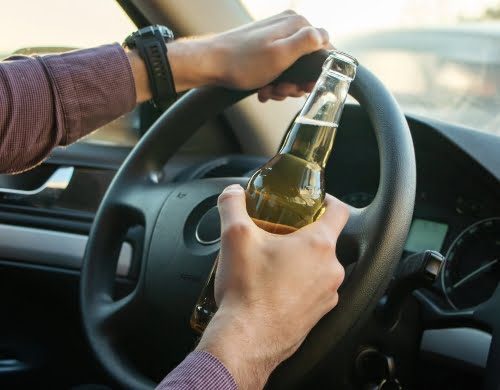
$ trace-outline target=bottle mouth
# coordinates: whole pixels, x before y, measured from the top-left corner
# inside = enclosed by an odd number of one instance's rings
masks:
[[[336,75],[350,80],[351,81],[355,78],[357,66],[359,65],[358,61],[352,56],[344,52],[336,50],[332,50],[323,65],[323,70],[327,72],[332,75]]]

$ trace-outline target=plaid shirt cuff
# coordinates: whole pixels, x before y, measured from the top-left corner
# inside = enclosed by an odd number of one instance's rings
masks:
[[[157,390],[186,390],[190,389],[219,390],[235,390],[238,388],[234,379],[223,363],[214,356],[207,352],[203,351],[194,351],[187,356],[174,370],[170,372],[158,386]]]

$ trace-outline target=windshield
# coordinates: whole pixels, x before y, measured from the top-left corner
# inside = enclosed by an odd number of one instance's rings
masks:
[[[306,16],[312,24],[328,29],[333,45],[352,54],[364,65],[375,73],[393,93],[405,111],[459,124],[500,135],[500,0],[386,0],[382,1],[354,0],[329,2],[322,0],[240,0],[254,18],[260,19],[287,9],[292,9]]]

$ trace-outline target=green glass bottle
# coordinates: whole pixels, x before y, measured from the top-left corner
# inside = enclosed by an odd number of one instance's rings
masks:
[[[247,185],[246,192],[247,211],[258,226],[272,233],[281,234],[290,233],[316,220],[323,213],[325,194],[324,170],[333,147],[334,139],[350,84],[356,75],[357,62],[353,57],[341,52],[333,51],[324,63],[322,72],[315,86],[300,113],[287,133],[280,149],[276,155],[253,174]],[[196,305],[191,318],[191,327],[201,334],[217,309],[214,297],[215,263],[213,269]]]

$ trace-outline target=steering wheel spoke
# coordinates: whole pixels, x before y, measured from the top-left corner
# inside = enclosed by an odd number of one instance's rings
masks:
[[[144,226],[148,230],[153,227],[164,200],[172,190],[172,186],[167,183],[154,183],[148,179],[140,182],[131,184],[117,195],[114,199],[116,214],[116,218],[120,219],[122,223],[128,224],[130,226],[136,224]]]
[[[96,326],[100,328],[103,333],[112,334],[116,331],[133,329],[138,324],[140,306],[139,299],[138,288],[136,288],[128,295],[118,300],[113,300],[108,296],[102,300],[97,311],[96,309],[95,316]]]
[[[362,248],[365,227],[368,208],[358,208],[350,206],[350,212],[348,221],[339,238],[337,246],[337,254],[341,263],[346,267],[354,263],[358,260],[363,247]]]

